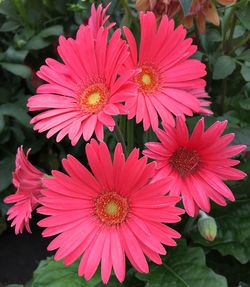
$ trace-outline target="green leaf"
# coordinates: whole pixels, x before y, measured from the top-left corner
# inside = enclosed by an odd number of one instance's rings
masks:
[[[235,133],[235,137],[233,143],[234,144],[243,144],[247,145],[247,147],[246,151],[250,151],[250,127],[246,127],[242,128],[237,128],[231,129],[228,131]]]
[[[214,249],[218,251],[223,255],[230,255],[234,256],[237,260],[243,264],[247,263],[250,259],[250,198],[238,200],[233,203],[229,203],[227,207],[219,208],[215,210],[211,214],[215,219],[218,227],[218,231],[216,239],[212,243],[205,240],[197,233],[193,234],[193,238],[194,242],[207,247],[209,249]],[[238,192],[235,190],[235,194]]]
[[[84,277],[79,277],[77,273],[79,261],[69,266],[65,266],[62,261],[55,261],[51,258],[47,258],[46,260],[41,261],[38,267],[34,272],[31,287],[71,287],[93,287],[97,285],[101,280],[99,276],[95,275],[90,281],[85,281]]]
[[[12,47],[9,47],[5,52],[5,60],[9,62],[23,62],[26,57],[28,53],[28,50],[17,50]]]
[[[20,27],[20,24],[16,22],[12,21],[7,21],[0,27],[0,31],[3,32],[8,32],[13,31]]]
[[[6,287],[24,287],[24,285],[18,284],[11,284],[9,285],[4,286]]]
[[[61,25],[56,25],[52,26],[43,30],[39,33],[39,37],[40,35],[43,39],[44,38],[51,36],[58,36],[62,34],[63,34],[63,26]]]
[[[4,104],[0,106],[0,116],[9,116],[13,117],[23,125],[27,127],[30,127],[29,123],[30,119],[30,117],[27,113],[26,110],[22,109],[18,104],[7,103],[9,104]]]
[[[236,25],[233,33],[233,39],[238,38],[242,36],[243,36],[246,31],[246,29],[240,25]]]
[[[245,81],[249,82],[250,80],[250,67],[245,65],[244,64],[241,68],[241,74]]]
[[[250,110],[250,98],[246,99],[240,100],[240,102],[239,102],[241,107],[246,110]]]
[[[146,287],[215,287],[227,287],[226,279],[222,276],[217,274],[210,269],[206,265],[205,255],[202,249],[198,247],[187,247],[184,240],[179,240],[177,243],[177,247],[172,250],[169,254],[166,259],[166,263],[160,266],[156,266],[154,265],[149,274],[138,274],[137,277],[142,280],[147,281]]]
[[[31,71],[29,67],[25,65],[20,64],[8,63],[2,62],[0,63],[1,67],[14,74],[15,75],[19,76],[26,79],[27,78],[31,77]]]
[[[250,16],[249,18],[250,12],[250,7],[249,5],[243,9],[240,10],[236,12],[237,15],[243,26],[249,30],[250,30]]]
[[[46,41],[39,35],[36,35],[30,39],[25,46],[25,49],[32,50],[37,50],[42,49],[50,45],[50,43]]]
[[[213,75],[213,79],[217,80],[226,78],[228,76],[232,74],[236,67],[236,65],[234,61],[231,57],[227,56],[220,56],[217,60],[214,66]]]
[[[15,163],[14,165],[15,158],[14,156],[10,156],[3,159],[0,163],[0,191],[2,191],[8,187],[11,184],[12,180],[12,172],[14,169]]]
[[[184,16],[188,15],[192,4],[192,0],[180,0],[180,3],[182,7],[184,14]]]
[[[243,52],[238,56],[237,55],[237,59],[246,61],[250,61],[250,49],[248,49]]]

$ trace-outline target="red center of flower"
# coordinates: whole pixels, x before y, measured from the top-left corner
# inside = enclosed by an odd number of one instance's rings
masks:
[[[145,64],[140,67],[142,71],[136,76],[135,77],[135,81],[138,85],[139,83],[139,91],[144,94],[147,95],[148,95],[157,89],[157,88],[159,84],[159,79],[157,74],[155,70],[152,66]]]
[[[105,192],[100,195],[96,199],[94,203],[95,208],[95,212],[96,214],[102,222],[108,225],[115,225],[120,224],[125,221],[127,217],[129,209],[128,199],[115,192],[111,191],[108,192]]]
[[[190,150],[184,147],[180,148],[174,152],[169,161],[169,162],[173,169],[177,171],[182,177],[184,177],[196,171],[198,167],[200,160],[199,156],[197,152],[193,150]]]
[[[102,83],[98,83],[90,85],[86,88],[80,93],[79,102],[80,107],[84,112],[91,113],[96,113],[100,111],[107,102],[108,98],[108,90],[106,86]]]

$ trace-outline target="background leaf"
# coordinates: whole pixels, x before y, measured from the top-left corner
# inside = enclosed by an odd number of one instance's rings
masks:
[[[0,62],[0,66],[10,72],[17,76],[19,76],[26,79],[30,77],[31,77],[31,71],[29,67],[25,65],[19,64],[10,63]]]
[[[8,187],[11,184],[12,180],[12,171],[14,170],[14,166],[15,158],[14,156],[8,156],[10,157],[6,157],[1,161],[0,162],[0,191],[2,191]]]
[[[234,61],[231,57],[227,56],[221,56],[216,60],[213,72],[213,79],[216,80],[223,79],[232,74],[236,67],[236,65]]]
[[[153,266],[151,269],[149,274],[138,274],[137,276],[139,279],[147,281],[146,287],[214,287],[227,287],[226,279],[222,276],[215,273],[210,269],[206,265],[205,259],[205,255],[202,249],[197,247],[187,247],[185,240],[179,240],[176,247],[170,252],[165,261],[164,265],[160,266]]]
[[[97,285],[101,280],[99,276],[94,276],[90,281],[86,281],[83,277],[79,277],[77,274],[78,266],[79,262],[74,263],[69,266],[65,266],[62,261],[55,261],[51,258],[47,258],[46,260],[41,261],[38,267],[35,271],[33,277],[31,287],[71,287],[93,287]]]
[[[30,118],[26,110],[22,109],[21,107],[16,104],[8,103],[9,104],[4,104],[0,106],[0,116],[9,116],[13,117],[23,125],[27,127],[30,127],[29,123],[30,119]]]

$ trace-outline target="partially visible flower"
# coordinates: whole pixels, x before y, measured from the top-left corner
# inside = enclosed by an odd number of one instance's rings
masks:
[[[94,37],[96,37],[100,28],[100,27],[104,27],[106,24],[106,28],[108,30],[112,28],[115,24],[116,23],[112,22],[107,25],[107,22],[110,17],[109,15],[106,15],[106,13],[110,5],[109,3],[104,9],[102,6],[102,4],[99,4],[96,10],[94,3],[93,5],[92,3],[91,10],[91,15],[89,19],[88,24],[92,31],[94,35]]]
[[[33,211],[39,204],[39,198],[41,197],[42,183],[42,179],[44,174],[36,168],[30,163],[28,159],[29,149],[25,155],[23,151],[23,147],[22,146],[18,148],[16,159],[16,167],[13,173],[13,183],[17,190],[16,193],[5,197],[4,202],[8,204],[15,204],[7,211],[8,220],[13,220],[11,226],[11,227],[15,226],[15,234],[22,233],[24,226],[28,232],[31,232],[29,224],[30,219]]]
[[[210,0],[193,0],[191,8],[189,14],[185,17],[182,10],[180,12],[180,17],[182,20],[184,24],[188,29],[192,27],[193,26],[193,22],[196,21],[197,27],[199,32],[201,33],[205,33],[206,25],[206,19],[213,24],[217,26],[219,26],[220,22],[220,19],[215,4]],[[220,4],[225,5],[235,4],[237,2],[234,0],[217,0]]]
[[[133,149],[126,161],[120,143],[116,146],[112,160],[107,146],[104,142],[98,145],[94,139],[89,143],[86,147],[86,154],[92,173],[77,161],[71,154],[62,162],[67,174],[57,171],[53,171],[53,178],[44,179],[43,183],[48,188],[43,190],[42,207],[38,208],[38,212],[50,216],[37,223],[42,227],[46,227],[42,236],[52,236],[57,235],[49,245],[48,250],[57,250],[54,259],[59,260],[63,259],[66,265],[71,264],[81,256],[78,272],[79,276],[84,276],[86,280],[90,280],[101,263],[101,276],[104,283],[108,283],[112,269],[120,282],[124,281],[126,269],[125,255],[138,272],[148,272],[149,268],[146,260],[146,256],[158,265],[162,263],[160,255],[167,254],[163,245],[175,246],[176,244],[173,238],[179,238],[180,234],[163,223],[175,223],[181,220],[179,216],[184,211],[174,205],[181,199],[165,195],[172,183],[171,178],[166,178],[158,182],[150,183],[155,173],[155,162],[147,164],[147,157],[139,158],[139,149]]]
[[[191,116],[195,113],[199,113],[203,104],[200,98],[201,94],[197,97],[196,89],[204,89],[206,82],[200,78],[206,75],[205,66],[199,60],[193,59],[189,59],[195,52],[197,47],[192,44],[192,39],[185,39],[186,31],[181,24],[177,29],[174,29],[174,20],[170,20],[164,15],[157,29],[155,14],[150,12],[140,14],[141,34],[140,47],[138,56],[136,41],[131,31],[127,27],[123,28],[128,41],[131,53],[131,57],[126,62],[126,68],[138,68],[142,71],[134,77],[134,82],[139,86],[130,97],[125,98],[125,105],[129,111],[128,118],[136,117],[136,123],[143,121],[144,130],[147,130],[151,125],[154,131],[158,126],[159,121],[158,114],[163,122],[164,121],[172,125],[175,123],[173,115],[186,115]]]
[[[211,115],[214,113],[209,109],[208,108],[211,104],[211,102],[207,99],[210,99],[210,97],[206,91],[204,90],[206,89],[195,89],[190,92],[198,99],[199,99],[201,105],[200,110],[198,113],[204,115]]]
[[[138,11],[142,11],[147,12],[145,11],[150,11],[154,12],[154,13],[159,20],[163,15],[167,15],[169,18],[173,18],[180,8],[180,5],[179,0],[137,0],[136,3],[136,7]]]
[[[120,38],[121,31],[118,28],[108,41],[109,26],[105,28],[102,25],[97,32],[98,26],[105,23],[108,17],[103,16],[106,9],[99,9],[100,5],[94,17],[95,21],[91,18],[87,26],[82,25],[77,32],[76,40],[71,38],[65,39],[62,35],[59,39],[59,43],[58,52],[64,63],[48,58],[45,65],[41,67],[38,76],[49,83],[42,85],[37,89],[37,95],[31,97],[28,102],[29,111],[44,111],[36,116],[30,121],[34,124],[34,129],[40,132],[48,131],[47,136],[48,138],[58,133],[56,138],[57,142],[61,141],[67,134],[73,145],[77,143],[81,136],[87,141],[91,138],[94,132],[99,141],[103,141],[103,127],[106,126],[112,131],[115,125],[113,116],[127,113],[127,111],[121,103],[128,97],[130,97],[136,86],[131,80],[135,74],[135,70],[128,70],[120,75],[120,73],[125,61],[129,55],[128,49],[125,41]],[[92,8],[92,13],[96,10]]]
[[[204,132],[204,119],[199,120],[190,137],[185,121],[181,117],[177,117],[177,123],[175,128],[169,125],[163,124],[164,131],[159,129],[156,133],[161,143],[154,142],[145,144],[148,149],[144,151],[144,154],[157,161],[157,172],[155,179],[159,180],[170,176],[174,177],[174,184],[170,189],[170,195],[176,196],[181,194],[185,209],[190,216],[196,215],[200,209],[206,212],[210,212],[210,199],[220,205],[225,206],[226,204],[225,198],[234,201],[234,195],[224,182],[226,180],[242,180],[246,175],[244,172],[232,167],[238,164],[240,160],[231,159],[231,157],[236,156],[247,147],[243,145],[228,146],[234,138],[234,133],[222,135],[227,125],[227,121],[217,121]]]

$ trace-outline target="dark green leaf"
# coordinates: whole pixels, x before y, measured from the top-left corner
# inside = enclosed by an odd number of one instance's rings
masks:
[[[14,156],[10,156],[5,158],[0,162],[0,191],[2,191],[8,187],[11,184],[12,180],[12,172],[14,169],[14,164],[15,158]]]
[[[213,73],[213,79],[217,80],[226,78],[228,76],[232,74],[236,67],[236,65],[234,61],[231,57],[227,56],[220,56],[215,63]]]
[[[3,32],[8,32],[16,30],[20,25],[19,23],[12,21],[7,21],[0,27],[0,31]]]
[[[38,50],[46,47],[50,45],[50,43],[44,40],[40,35],[37,35],[33,37],[29,40],[25,46],[26,49],[31,50]]]
[[[246,110],[250,110],[250,98],[242,100],[239,101],[241,102],[239,102],[241,107]]]
[[[34,272],[33,279],[31,287],[64,287],[93,287],[97,285],[101,280],[99,276],[95,276],[89,281],[85,281],[84,277],[79,277],[77,273],[79,261],[69,266],[65,266],[62,261],[55,261],[51,258],[48,259],[41,261],[38,267]]]
[[[184,13],[184,16],[188,15],[192,4],[192,0],[180,0],[181,5]]]
[[[234,31],[233,36],[234,40],[235,38],[239,38],[239,37],[243,36],[246,31],[245,28],[240,25],[236,25]]]
[[[250,127],[246,127],[244,128],[239,128],[231,129],[228,131],[235,133],[235,138],[233,142],[233,144],[243,144],[247,145],[247,147],[246,151],[249,151],[250,149]]]
[[[245,8],[240,10],[236,13],[239,19],[243,25],[243,26],[249,30],[250,30],[250,16],[249,18],[250,12],[250,7],[249,5]]]
[[[4,104],[0,106],[0,116],[9,116],[13,117],[23,125],[27,127],[30,127],[29,123],[30,119],[30,118],[26,111],[16,104],[8,103],[9,104]]]
[[[12,47],[10,47],[6,50],[5,55],[5,61],[12,62],[23,62],[26,57],[28,53],[28,50],[17,50]]]
[[[15,75],[19,76],[26,79],[27,78],[31,77],[31,71],[29,67],[25,65],[20,64],[8,63],[2,62],[0,63],[1,67],[14,74]]]
[[[241,68],[241,74],[245,81],[250,81],[250,67],[245,65],[244,64]]]
[[[52,26],[41,31],[39,34],[40,37],[45,38],[51,36],[58,36],[62,34],[63,34],[63,26],[61,25],[54,25],[56,26]]]
[[[244,60],[245,61],[249,61],[250,63],[250,49],[248,49],[243,52],[238,56],[237,55],[237,59]]]
[[[215,273],[209,268],[206,266],[205,255],[201,248],[195,247],[188,248],[184,240],[177,241],[178,246],[172,250],[169,254],[166,259],[166,263],[160,266],[156,266],[154,265],[149,274],[138,274],[137,277],[142,280],[147,281],[146,287],[214,287],[227,287],[226,279],[222,276]]]

